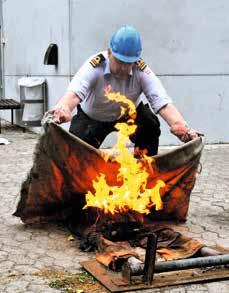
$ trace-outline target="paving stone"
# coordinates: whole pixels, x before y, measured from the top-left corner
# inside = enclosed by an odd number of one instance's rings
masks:
[[[140,290],[136,291],[127,291],[130,293],[137,293],[141,292],[148,293],[160,293],[164,292],[159,289],[145,289],[147,290],[143,290],[139,291]],[[102,291],[101,293],[103,293]]]
[[[207,232],[202,233],[202,238],[205,240],[212,240],[213,241],[218,239],[220,237],[216,234],[218,233],[211,232],[205,231]]]
[[[0,271],[0,275],[2,276],[7,274],[11,272],[11,270],[13,267],[15,263],[11,261],[7,261],[9,260],[5,261],[1,261]]]
[[[186,290],[186,293],[201,293],[208,292],[208,287],[207,289],[206,285],[200,284],[191,284],[193,285],[185,286]]]
[[[217,239],[216,244],[225,248],[229,249],[229,238],[225,239]]]
[[[171,287],[167,289],[162,289],[161,292],[166,293],[186,293],[186,292],[185,288],[175,288]]]
[[[215,282],[207,284],[208,290],[209,293],[214,293],[218,292],[223,293],[227,293],[229,292],[228,287],[229,289],[229,281],[222,281],[220,282]]]
[[[28,286],[28,290],[31,290],[31,292],[41,293],[46,292],[44,293],[48,292],[53,293],[57,292],[60,293],[60,290],[55,289],[51,288],[46,284],[42,284],[42,289],[40,284],[32,284]],[[44,289],[46,290],[44,291],[43,291]],[[46,289],[44,288],[46,287]]]
[[[0,262],[5,261],[7,259],[8,255],[8,253],[4,251],[0,251]]]
[[[35,260],[34,260],[30,258],[26,255],[27,256],[16,254],[9,254],[8,258],[9,262],[10,260],[19,265],[30,265],[34,264]]]
[[[4,290],[8,293],[9,291],[9,293],[14,292],[14,293],[18,292],[22,292],[27,291],[28,282],[27,282],[23,280],[14,280],[16,281],[11,281],[7,286],[6,290]]]

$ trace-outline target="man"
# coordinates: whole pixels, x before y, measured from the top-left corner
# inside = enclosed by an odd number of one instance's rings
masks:
[[[160,81],[140,57],[142,49],[140,36],[138,31],[133,27],[128,25],[122,27],[112,36],[109,47],[106,51],[99,53],[86,61],[76,74],[70,83],[66,93],[49,113],[53,113],[53,118],[56,123],[66,122],[71,120],[70,132],[97,148],[101,145],[106,136],[111,132],[115,130],[114,125],[120,121],[125,121],[129,118],[121,115],[120,104],[110,100],[105,95],[108,89],[113,92],[118,92],[134,102],[137,110],[137,115],[135,121],[138,127],[134,135],[130,137],[131,141],[135,144],[135,152],[141,152],[146,150],[148,156],[157,154],[159,142],[160,130],[160,124],[158,118],[151,110],[148,104],[145,106],[141,100],[140,94],[144,93],[155,113],[160,115],[168,124],[172,133],[176,135],[180,140],[185,142],[197,137],[196,132],[188,127],[183,117],[173,104],[171,99],[167,94]],[[76,115],[72,118],[71,112],[77,106],[78,111]]]

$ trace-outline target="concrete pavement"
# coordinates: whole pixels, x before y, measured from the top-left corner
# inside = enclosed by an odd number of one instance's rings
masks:
[[[32,226],[25,226],[19,219],[12,216],[15,209],[21,184],[32,165],[32,154],[39,135],[27,132],[23,133],[20,129],[3,127],[1,136],[11,141],[9,145],[0,145],[0,196],[1,200],[0,211],[0,292],[12,293],[17,292],[25,293],[36,292],[61,292],[61,290],[50,288],[47,279],[39,276],[39,272],[47,269],[77,273],[81,270],[80,262],[89,258],[94,254],[79,252],[77,240],[69,241],[69,231],[62,226],[53,224]],[[210,245],[217,244],[229,248],[229,145],[206,146],[201,160],[203,168],[192,193],[188,221],[176,228],[185,235],[199,239]],[[174,293],[193,292],[225,293],[229,292],[229,281],[187,285],[153,290],[145,290],[141,292],[170,292]]]

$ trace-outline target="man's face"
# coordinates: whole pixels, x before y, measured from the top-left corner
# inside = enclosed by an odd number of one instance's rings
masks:
[[[120,79],[126,79],[131,71],[132,68],[134,63],[126,63],[119,60],[113,56],[109,48],[108,51],[108,56],[110,64],[110,68],[111,72],[115,77],[115,78]]]

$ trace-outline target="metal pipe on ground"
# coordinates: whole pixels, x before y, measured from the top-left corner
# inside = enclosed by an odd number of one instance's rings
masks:
[[[224,254],[226,255],[220,255],[201,257],[178,260],[168,261],[159,262],[155,263],[154,272],[157,273],[167,272],[172,271],[190,269],[197,268],[201,268],[215,266],[225,265],[229,265],[229,254]],[[128,258],[126,265],[123,267],[122,274],[124,278],[129,278],[129,280],[131,276],[138,276],[143,275],[144,271],[144,263],[137,259],[133,257],[132,256],[129,260]]]
[[[201,256],[209,256],[222,255],[222,253],[217,250],[207,246],[205,246],[201,248],[200,251]]]
[[[177,260],[171,261],[159,262],[155,264],[155,272],[165,272],[172,271],[189,269],[196,268],[210,267],[213,266],[228,265],[229,263],[229,254],[225,254],[227,255],[221,255],[211,256],[201,257],[186,259]]]

